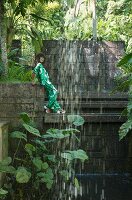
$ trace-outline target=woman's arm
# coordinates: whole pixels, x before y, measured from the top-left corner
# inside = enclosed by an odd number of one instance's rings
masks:
[[[31,76],[32,76],[32,85],[34,86],[36,83],[35,78],[36,80],[36,74],[33,72]]]
[[[40,64],[36,64],[38,65],[33,69],[32,74],[32,85],[34,85],[38,82],[39,72]]]

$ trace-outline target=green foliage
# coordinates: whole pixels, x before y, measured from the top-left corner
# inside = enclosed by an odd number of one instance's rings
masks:
[[[34,134],[32,135],[40,136],[40,134],[39,130],[25,123],[23,123],[24,128],[30,133]]]
[[[1,187],[0,192],[0,196],[5,195],[9,192],[5,190],[4,191]]]
[[[132,73],[132,53],[126,55],[118,62],[117,66],[121,67],[125,73],[129,73],[128,74]]]
[[[14,62],[16,61],[12,61],[9,63],[8,74],[8,78],[5,78],[1,76],[0,78],[0,82],[26,82],[31,81],[31,78],[32,70],[27,70],[23,65],[19,65],[21,64]]]
[[[74,187],[79,188],[79,184],[75,174],[74,166],[76,161],[83,162],[88,159],[86,152],[81,149],[77,149],[77,146],[72,145],[78,143],[78,139],[75,134],[81,132],[78,130],[73,128],[69,128],[63,129],[54,129],[52,128],[46,131],[46,133],[41,134],[38,129],[33,127],[31,124],[33,124],[32,121],[27,113],[20,113],[21,121],[23,126],[23,130],[19,131],[15,131],[10,134],[11,138],[19,140],[18,145],[12,159],[10,157],[0,162],[0,172],[8,173],[10,177],[12,190],[13,190],[15,195],[19,197],[18,191],[21,191],[22,200],[26,199],[25,189],[21,188],[28,188],[31,200],[35,194],[38,198],[45,196],[47,191],[52,189],[56,187],[56,176],[58,180],[59,178],[60,183],[65,182],[68,186],[70,182]],[[68,117],[69,122],[77,126],[81,125],[85,122],[81,116],[73,115]],[[21,155],[21,150],[20,146],[22,146],[24,151],[24,155]],[[43,186],[44,190],[40,190]],[[10,190],[8,194],[10,196]]]
[[[68,122],[71,123],[72,123],[76,126],[80,126],[84,124],[84,120],[81,116],[75,115],[68,115]]]
[[[132,53],[126,55],[118,62],[117,66],[121,68],[123,72],[123,73],[121,77],[121,79],[123,75],[123,79],[125,76],[125,79],[122,84],[120,88],[120,89],[124,90],[124,87],[126,90],[126,86],[128,88],[129,100],[127,107],[127,121],[121,125],[123,126],[120,127],[119,134],[119,138],[120,140],[124,138],[128,133],[132,132]]]
[[[132,19],[131,10],[132,3],[131,1],[123,0],[114,1],[102,0],[98,0],[100,1],[96,1],[97,5],[97,35],[99,40],[117,41],[124,40],[126,44],[126,48],[127,52],[131,51],[132,40],[131,29],[131,23]],[[83,7],[81,4],[77,13],[77,3],[73,8],[73,9],[69,8],[66,13],[65,18],[64,16],[65,22],[64,26],[65,24],[64,34],[65,38],[70,40],[75,39],[79,39],[83,40],[92,38],[92,17],[90,13],[88,12],[90,8],[88,4],[84,2]],[[84,11],[87,10],[86,12]]]
[[[11,133],[11,137],[14,138],[22,139],[26,141],[27,143],[27,135],[24,133],[20,131],[15,131]]]
[[[5,15],[8,35],[7,36],[7,43],[11,48],[11,42],[13,38],[22,38],[22,51],[26,61],[21,61],[27,65],[32,65],[34,54],[40,52],[42,48],[43,44],[43,40],[48,39],[54,39],[83,40],[92,39],[92,14],[90,10],[90,6],[89,1],[85,1],[81,4],[72,0],[66,0],[62,3],[61,1],[56,1],[50,2],[47,0],[26,0],[22,0],[18,1],[15,0],[11,1],[6,1],[5,7],[6,11]],[[132,43],[131,26],[132,16],[131,12],[132,2],[127,0],[110,0],[112,1],[104,0],[96,0],[97,6],[97,35],[99,40],[107,40],[114,41],[121,40],[125,41],[126,47],[126,51],[128,54],[131,50]],[[11,62],[9,65],[9,81],[31,81],[31,70],[26,68],[22,65]],[[2,68],[0,63],[0,75],[2,72]]]
[[[9,165],[12,161],[11,157],[7,157],[7,158],[1,161],[0,162],[0,163],[2,166]]]
[[[13,175],[16,171],[16,169],[12,166],[10,166],[10,164],[12,161],[13,160],[9,157],[7,157],[7,158],[1,161],[0,162],[0,172],[9,173],[13,173]]]
[[[0,78],[1,76],[2,75],[4,70],[3,67],[2,61],[0,59]]]
[[[24,123],[29,124],[30,124],[31,120],[29,115],[27,113],[23,112],[21,114],[20,112],[20,117],[23,121]]]
[[[132,118],[130,121],[129,119],[124,123],[123,124],[120,128],[119,133],[119,140],[123,139],[129,132],[130,131],[132,130]]]
[[[75,185],[75,186],[78,190],[79,188],[79,183],[77,178],[74,179]]]
[[[16,181],[19,183],[25,183],[29,182],[29,181],[31,177],[31,173],[27,171],[28,170],[24,167],[18,167],[17,171],[16,172]]]
[[[36,150],[35,146],[29,143],[28,142],[25,146],[25,150],[29,155],[32,159],[33,156],[33,152],[37,151]]]
[[[107,7],[107,9],[101,10],[100,13],[98,11],[98,37],[103,39],[104,40],[116,41],[120,40],[125,41],[126,45],[126,51],[129,52],[131,51],[131,27],[131,23],[132,17],[130,9],[132,4],[132,2],[130,1],[123,0],[113,1],[107,1],[103,0],[98,2],[100,8],[101,6]]]
[[[76,151],[65,151],[65,152],[61,154],[61,157],[71,161],[75,159],[79,159],[83,161],[84,161],[88,159],[88,157],[84,151],[80,149]]]
[[[5,198],[8,193],[8,191],[1,188],[0,189],[0,199],[5,199]]]

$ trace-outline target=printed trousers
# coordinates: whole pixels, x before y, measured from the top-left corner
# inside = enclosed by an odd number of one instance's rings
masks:
[[[46,90],[47,96],[48,98],[48,102],[46,106],[50,109],[54,111],[52,112],[56,112],[61,109],[61,108],[58,102],[57,101],[57,94],[58,92],[57,91],[53,89],[54,90]]]

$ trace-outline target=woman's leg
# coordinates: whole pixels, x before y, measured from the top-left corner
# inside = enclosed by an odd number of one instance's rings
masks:
[[[58,102],[57,101],[57,91],[53,90],[49,91],[47,92],[49,92],[48,95],[48,101],[49,99],[47,106],[48,108],[53,110],[53,112],[56,112],[61,109],[61,108]]]

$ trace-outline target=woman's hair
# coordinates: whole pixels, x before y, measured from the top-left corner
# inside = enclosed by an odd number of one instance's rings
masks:
[[[39,61],[40,60],[40,56],[41,57],[45,58],[44,54],[41,52],[36,55],[36,59],[34,60]]]

